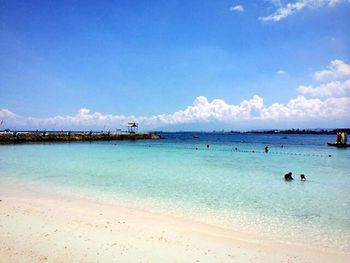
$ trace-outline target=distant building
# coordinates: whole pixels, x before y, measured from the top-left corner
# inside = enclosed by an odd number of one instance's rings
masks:
[[[138,124],[134,122],[129,122],[128,125],[128,132],[130,133],[134,133],[138,131]]]

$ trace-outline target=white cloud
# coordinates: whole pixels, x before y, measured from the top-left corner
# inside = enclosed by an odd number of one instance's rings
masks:
[[[13,118],[17,116],[14,113],[7,109],[0,109],[0,119],[9,118]]]
[[[5,129],[7,124],[16,123],[14,124],[22,125],[24,119],[17,115],[13,112],[7,109],[0,109],[0,123],[3,123],[0,125],[0,129]]]
[[[61,116],[56,116],[44,118],[28,117],[21,116],[7,109],[0,109],[0,121],[4,120],[1,130],[8,127],[19,129],[23,128],[34,129],[38,128],[57,129],[73,128],[82,129],[98,129],[104,127],[111,129],[126,127],[127,123],[131,121],[135,121],[141,124],[141,127],[148,128],[153,128],[172,125],[191,123],[199,123],[215,121],[229,123],[247,121],[251,123],[258,122],[278,121],[276,122],[293,121],[295,122],[312,120],[317,122],[321,120],[326,121],[332,121],[337,120],[350,122],[350,79],[342,81],[333,81],[321,84],[317,87],[302,85],[296,88],[300,95],[295,98],[290,99],[286,104],[276,102],[269,105],[265,105],[263,98],[255,94],[251,99],[244,100],[237,104],[230,104],[221,99],[216,99],[209,101],[205,96],[199,96],[194,100],[193,104],[171,114],[162,114],[150,116],[132,116],[105,114],[98,112],[93,112],[86,108],[79,109],[75,115]],[[327,78],[334,78],[350,76],[350,65],[340,60],[332,60],[325,70],[315,72],[314,77],[319,80]],[[284,70],[280,69],[275,73],[282,75],[287,73]]]
[[[345,97],[337,98],[333,97],[323,100],[316,98],[312,99],[308,99],[303,96],[299,96],[290,100],[287,104],[275,103],[269,106],[266,106],[262,97],[255,95],[250,99],[241,101],[238,105],[230,104],[221,99],[216,99],[209,101],[205,96],[200,96],[195,99],[192,105],[182,110],[177,111],[171,114],[163,114],[151,116],[140,116],[142,117],[118,115],[104,114],[97,112],[91,112],[89,109],[83,108],[78,111],[76,115],[70,116],[57,116],[45,118],[23,117],[16,114],[6,109],[0,110],[0,118],[4,120],[4,126],[10,127],[21,128],[27,127],[33,129],[40,127],[61,129],[66,127],[83,129],[88,127],[99,128],[106,126],[110,129],[125,127],[128,121],[135,121],[140,123],[142,127],[149,128],[168,125],[214,121],[228,122],[239,121],[259,121],[314,120],[327,119],[331,120],[349,118],[350,101],[350,97]]]
[[[315,97],[332,97],[349,96],[350,94],[350,79],[343,82],[338,81],[334,81],[326,83],[324,83],[316,87],[308,86],[304,86],[302,85],[298,87],[298,91],[302,94],[305,95],[309,95]]]
[[[281,3],[281,1],[273,1],[272,3],[277,6],[277,7],[276,11],[272,14],[267,16],[261,17],[259,17],[260,20],[265,21],[279,21],[305,8],[317,8],[326,6],[333,7],[338,4],[345,2],[350,2],[350,0],[299,0],[292,2],[288,2],[284,4]]]
[[[230,11],[241,12],[245,11],[244,10],[244,7],[241,5],[237,5],[230,7]]]
[[[344,77],[350,76],[350,65],[346,63],[341,60],[334,60],[329,63],[325,70],[322,70],[314,73],[314,78],[317,80],[332,79],[336,79]]]

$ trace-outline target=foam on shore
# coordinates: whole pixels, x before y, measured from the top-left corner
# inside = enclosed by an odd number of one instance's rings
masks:
[[[187,219],[180,216],[161,214],[138,209],[65,194],[50,191],[23,184],[17,187],[12,184],[1,184],[0,257],[5,262],[97,262],[157,262],[282,262],[286,261],[297,262],[349,262],[350,254],[321,249],[297,244],[291,244],[267,238],[257,233],[247,233]]]

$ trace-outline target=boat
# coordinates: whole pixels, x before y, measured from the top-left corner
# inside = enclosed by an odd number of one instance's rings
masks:
[[[345,144],[337,143],[333,143],[327,142],[327,145],[330,146],[341,148],[345,148],[350,147],[350,144]]]

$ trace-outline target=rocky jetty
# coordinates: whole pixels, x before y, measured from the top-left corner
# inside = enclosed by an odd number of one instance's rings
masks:
[[[48,142],[66,142],[89,141],[101,141],[124,140],[135,140],[156,139],[160,139],[159,135],[152,133],[117,133],[105,132],[107,133],[99,132],[2,132],[0,135],[0,144],[32,143],[37,142],[41,143]]]

